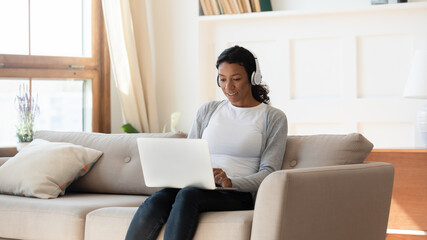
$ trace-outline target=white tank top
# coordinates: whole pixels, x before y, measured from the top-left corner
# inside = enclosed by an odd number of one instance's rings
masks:
[[[214,168],[221,168],[226,172],[229,177],[241,177],[250,175],[259,171],[262,137],[262,130],[266,107],[266,104],[262,103],[257,106],[248,108],[241,108],[233,106],[230,102],[226,101],[223,104],[219,105],[213,114],[206,129],[203,132],[202,138],[208,140],[210,150],[211,154],[212,164]]]

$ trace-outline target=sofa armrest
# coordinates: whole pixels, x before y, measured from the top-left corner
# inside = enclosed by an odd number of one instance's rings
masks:
[[[394,167],[387,163],[364,163],[357,164],[278,171],[269,175],[262,183],[259,189],[255,206],[251,240],[285,240],[296,239],[303,240],[307,239],[350,240],[374,240],[385,239],[394,177]]]

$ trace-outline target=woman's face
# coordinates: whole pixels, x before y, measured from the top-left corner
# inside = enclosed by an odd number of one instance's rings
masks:
[[[223,62],[218,66],[218,70],[219,84],[224,94],[233,105],[237,107],[251,107],[256,106],[260,103],[252,96],[251,89],[251,85],[244,67],[239,64],[235,63],[231,63]]]

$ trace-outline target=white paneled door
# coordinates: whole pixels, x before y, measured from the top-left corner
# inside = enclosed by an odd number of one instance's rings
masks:
[[[223,49],[236,44],[246,47],[257,54],[264,81],[269,85],[272,105],[282,109],[288,116],[290,134],[330,134],[360,132],[373,142],[376,148],[416,148],[421,146],[420,140],[415,128],[416,113],[427,101],[423,100],[412,100],[403,98],[403,91],[410,67],[413,54],[417,49],[427,49],[427,4],[419,4],[418,7],[374,7],[352,11],[290,14],[284,12],[273,16],[217,19],[199,22],[201,32],[208,33],[200,36],[201,60],[200,78],[207,81],[200,90],[208,94],[201,101],[223,98],[215,85],[216,71],[214,67],[216,58]]]

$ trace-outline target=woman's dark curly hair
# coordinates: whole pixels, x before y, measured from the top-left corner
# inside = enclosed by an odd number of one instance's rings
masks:
[[[230,63],[235,63],[239,64],[244,67],[246,71],[248,76],[249,82],[251,82],[250,78],[251,78],[253,72],[255,72],[256,66],[255,62],[255,58],[252,53],[248,50],[237,45],[224,50],[219,56],[216,63],[216,67],[218,70],[219,65],[224,62]],[[265,83],[258,85],[251,85],[251,91],[253,96],[257,101],[263,103],[268,104],[270,103],[270,99],[268,95],[269,92],[268,87]]]

